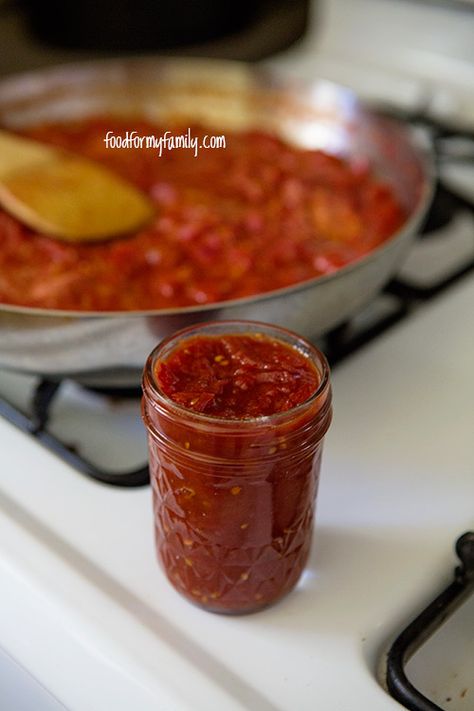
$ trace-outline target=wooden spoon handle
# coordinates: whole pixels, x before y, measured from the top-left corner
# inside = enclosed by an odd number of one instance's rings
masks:
[[[66,241],[83,242],[110,239],[136,230],[151,220],[155,210],[149,198],[118,175],[101,165],[59,149],[16,136],[0,130],[0,204],[9,212],[34,230]]]

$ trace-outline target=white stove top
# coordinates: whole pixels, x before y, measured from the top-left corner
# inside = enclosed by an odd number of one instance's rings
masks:
[[[217,708],[226,711],[379,711],[400,708],[379,683],[376,672],[383,651],[406,623],[449,581],[456,562],[452,548],[457,536],[474,526],[473,422],[474,282],[471,277],[418,310],[414,315],[341,365],[334,372],[334,420],[325,447],[314,548],[309,565],[297,590],[276,606],[252,616],[231,618],[204,613],[180,598],[169,586],[154,559],[150,489],[111,489],[83,477],[12,426],[0,420],[0,711],[131,711],[209,711]],[[281,70],[307,77],[317,74],[348,85],[367,97],[411,108],[429,101],[431,112],[467,123],[474,122],[474,73],[471,69],[474,13],[451,14],[442,4],[399,2],[392,0],[329,0],[323,4],[319,22],[304,43],[271,62]],[[414,658],[409,670],[427,695],[453,711],[473,710],[474,602],[472,598],[441,635],[445,659],[436,644]],[[120,407],[115,412],[123,447],[128,450],[127,467],[141,463],[141,433],[127,431]],[[110,450],[110,442],[96,426],[95,402],[76,395],[90,411],[93,455]],[[470,218],[456,234],[461,248],[472,252],[472,223]],[[364,42],[364,23],[379,27],[381,12],[385,29]],[[1,388],[20,389],[16,377],[0,374]],[[65,409],[63,422],[76,423],[76,409]],[[445,241],[432,242],[432,264]]]
[[[0,487],[0,644],[68,709],[82,711],[172,710],[287,711],[321,708],[342,711],[398,708],[376,680],[377,661],[389,638],[448,581],[455,561],[451,548],[457,535],[473,526],[472,423],[474,337],[467,323],[474,310],[474,282],[470,279],[340,366],[334,374],[334,419],[325,450],[315,543],[309,567],[296,591],[274,607],[253,616],[230,618],[202,612],[181,599],[169,586],[154,560],[150,490],[116,490],[88,481],[10,425],[0,421],[1,480]],[[471,680],[461,667],[451,685],[458,696]],[[472,703],[449,708],[472,708]]]
[[[269,62],[283,72],[305,79],[323,77],[353,88],[361,96],[376,103],[393,105],[406,110],[422,107],[432,115],[449,122],[474,126],[474,5],[453,0],[322,0],[315,4],[309,30],[304,40]]]

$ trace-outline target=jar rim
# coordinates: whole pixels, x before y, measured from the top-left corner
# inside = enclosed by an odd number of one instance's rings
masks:
[[[161,401],[180,415],[198,422],[217,425],[229,425],[233,424],[237,426],[257,424],[261,425],[278,423],[290,417],[296,416],[314,403],[328,389],[330,382],[330,369],[325,355],[307,339],[295,332],[280,326],[269,323],[252,320],[238,319],[227,319],[229,320],[208,321],[186,327],[161,340],[147,358],[144,370],[142,385],[144,394],[149,388],[156,401]],[[237,333],[245,333],[244,327],[248,327],[248,333],[262,333],[270,335],[269,330],[274,333],[274,338],[278,339],[278,333],[286,337],[285,343],[297,348],[297,343],[301,344],[311,355],[319,367],[318,371],[321,377],[318,386],[312,395],[302,402],[286,410],[266,415],[241,418],[229,418],[206,414],[189,409],[177,403],[163,392],[156,381],[154,373],[154,366],[160,352],[175,341],[177,344],[184,339],[198,333],[207,328],[221,326],[229,329],[224,331],[225,335],[233,335]]]

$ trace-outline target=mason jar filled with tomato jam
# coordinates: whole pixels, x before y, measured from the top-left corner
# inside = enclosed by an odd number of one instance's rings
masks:
[[[187,599],[208,610],[231,614],[255,611],[278,600],[295,586],[307,561],[311,543],[323,439],[331,420],[331,395],[328,364],[323,354],[306,340],[282,328],[251,321],[224,321],[195,326],[181,331],[160,343],[148,358],[143,377],[143,416],[148,432],[150,468],[154,509],[156,546],[160,562],[172,585]]]

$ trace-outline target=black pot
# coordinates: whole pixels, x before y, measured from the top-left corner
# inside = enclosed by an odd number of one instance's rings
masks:
[[[258,13],[260,3],[254,0],[241,0],[237,3],[212,0],[23,0],[32,30],[42,40],[55,46],[79,49],[115,51],[145,51],[165,49],[206,42],[238,32],[250,24]]]

